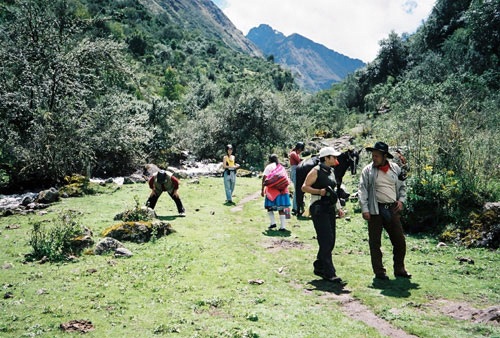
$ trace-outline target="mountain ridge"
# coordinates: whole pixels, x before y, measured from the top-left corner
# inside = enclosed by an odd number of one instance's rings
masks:
[[[301,88],[310,92],[314,92],[330,88],[332,84],[339,82],[345,78],[348,74],[353,73],[356,69],[364,67],[365,63],[358,59],[354,59],[332,50],[321,44],[315,42],[297,33],[287,36],[266,24],[262,24],[257,27],[252,28],[246,36],[252,42],[266,55],[273,55],[275,62],[291,70],[296,77],[297,82]]]
[[[188,1],[178,0],[138,0],[141,4],[155,14],[166,13],[171,20],[180,25],[186,28],[199,29],[215,39],[220,39],[227,45],[232,48],[249,54],[253,56],[263,57],[262,52],[249,40],[245,36],[242,32],[238,30],[230,20],[225,15],[219,7],[210,0],[192,0]],[[192,17],[192,13],[200,14],[200,16]]]

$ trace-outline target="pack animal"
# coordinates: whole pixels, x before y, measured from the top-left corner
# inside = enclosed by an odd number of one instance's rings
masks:
[[[304,194],[300,188],[303,184],[307,175],[311,169],[315,167],[319,162],[319,158],[315,156],[303,161],[297,166],[296,173],[296,183],[298,188],[296,196],[297,200],[297,204],[299,208],[298,213],[299,215],[303,214],[304,210]],[[336,179],[337,183],[337,194],[341,201],[347,199],[349,196],[341,187],[343,177],[350,166],[349,156],[346,151],[339,156],[338,155],[337,159],[339,163],[334,169]]]

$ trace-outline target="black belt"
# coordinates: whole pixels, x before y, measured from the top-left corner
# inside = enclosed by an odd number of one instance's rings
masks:
[[[378,203],[379,207],[379,208],[390,209],[394,206],[395,202],[391,203]]]

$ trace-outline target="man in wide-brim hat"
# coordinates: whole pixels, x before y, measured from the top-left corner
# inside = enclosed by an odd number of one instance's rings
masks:
[[[368,221],[369,241],[372,267],[376,279],[389,280],[382,261],[381,241],[382,229],[386,230],[393,246],[393,265],[395,277],[411,278],[411,274],[406,271],[404,261],[406,253],[406,243],[400,219],[400,214],[403,209],[403,205],[406,199],[406,187],[404,182],[401,178],[401,168],[396,164],[388,161],[394,157],[389,152],[388,144],[379,141],[372,147],[367,147],[366,150],[371,152],[372,162],[364,167],[361,175],[358,193],[363,218]]]
[[[394,157],[393,155],[389,153],[389,149],[388,145],[383,142],[377,141],[373,147],[366,147],[366,150],[371,152],[375,151],[379,151],[386,155],[388,159],[393,159]]]

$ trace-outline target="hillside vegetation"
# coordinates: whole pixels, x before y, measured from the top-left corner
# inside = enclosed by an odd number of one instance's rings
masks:
[[[431,224],[431,231],[446,234],[443,239],[464,239],[470,226],[469,212],[479,210],[484,202],[500,200],[499,75],[500,22],[499,1],[461,0],[438,0],[428,20],[411,36],[392,33],[381,42],[377,59],[327,91],[308,96],[297,89],[292,75],[272,62],[256,56],[240,37],[229,43],[229,36],[221,34],[221,26],[236,36],[234,29],[210,1],[182,1],[4,0],[0,2],[0,176],[0,188],[4,192],[61,184],[65,175],[76,173],[95,176],[108,176],[128,173],[148,161],[162,166],[179,163],[181,150],[187,150],[200,159],[221,159],[224,144],[234,143],[239,162],[247,169],[262,169],[266,156],[273,151],[283,154],[298,140],[306,140],[315,136],[336,136],[353,132],[356,147],[371,145],[379,139],[403,150],[410,163],[408,222]],[[476,245],[475,237],[465,244]]]

